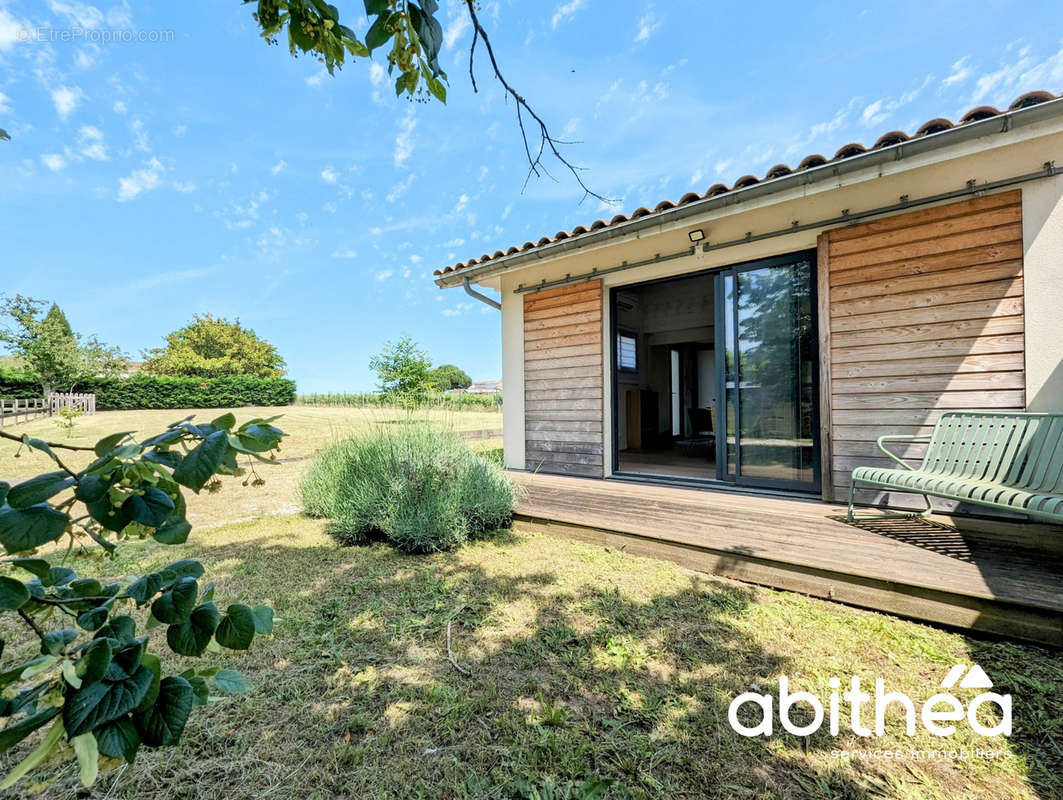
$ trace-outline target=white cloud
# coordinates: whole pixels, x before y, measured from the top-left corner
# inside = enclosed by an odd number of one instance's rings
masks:
[[[864,125],[870,127],[877,126],[899,109],[913,102],[933,80],[934,76],[928,74],[923,80],[920,85],[894,99],[883,99],[875,101],[866,106],[861,115],[861,119]]]
[[[133,136],[133,145],[136,150],[143,152],[148,152],[150,148],[148,137],[144,124],[141,120],[135,119],[130,124],[130,130]]]
[[[105,20],[105,15],[96,7],[85,3],[77,2],[59,2],[55,0],[51,0],[48,4],[51,11],[63,17],[67,24],[75,28],[94,29],[101,27]]]
[[[41,159],[47,168],[54,172],[57,172],[63,169],[66,165],[66,161],[61,154],[46,154],[41,156]]]
[[[162,164],[157,158],[153,157],[144,168],[133,171],[129,176],[119,178],[119,184],[118,201],[125,202],[134,199],[142,193],[157,188],[161,183],[165,169]]]
[[[87,70],[95,65],[97,56],[99,52],[99,47],[93,43],[80,49],[75,53],[74,60],[77,67],[82,70]]]
[[[341,259],[353,259],[357,258],[358,254],[354,249],[347,249],[345,250],[337,250],[331,253],[331,257]]]
[[[391,203],[403,196],[409,189],[416,176],[412,171],[405,179],[394,185],[386,197],[386,201]]]
[[[574,14],[585,5],[585,0],[568,0],[570,1],[557,7],[551,19],[551,27],[555,29],[563,22]]]
[[[377,62],[373,61],[370,65],[369,72],[369,77],[372,85],[379,88],[387,82],[387,74],[384,68]]]
[[[118,114],[123,115],[127,113],[128,109],[124,101],[118,100],[113,104],[113,109],[114,113]]]
[[[656,19],[652,11],[642,17],[638,22],[637,27],[637,32],[634,41],[637,43],[648,41],[653,32],[660,26]]]
[[[191,193],[195,191],[197,187],[193,182],[185,182],[177,181],[173,183],[173,188],[182,193]]]
[[[84,92],[77,86],[71,87],[63,86],[51,91],[51,96],[57,112],[62,120],[66,120],[69,116],[84,99]]]
[[[186,125],[182,124],[179,124],[174,127],[172,132],[175,137],[180,138],[186,134],[188,129]]]
[[[103,132],[98,128],[90,125],[84,125],[79,128],[77,139],[78,152],[83,156],[92,160],[103,161],[108,160],[108,155],[104,140]]]
[[[458,316],[469,310],[472,306],[471,303],[459,302],[452,308],[445,308],[440,311],[444,316],[451,317]]]
[[[465,238],[458,237],[449,240],[443,244],[444,247],[457,247],[465,245]]]
[[[17,20],[4,8],[0,6],[0,51],[7,51],[17,43],[22,42],[25,35],[23,32],[28,30],[28,22],[24,20]]]
[[[330,166],[321,171],[320,176],[323,181],[329,184],[336,184],[340,177],[339,173]]]
[[[943,87],[949,87],[966,81],[971,76],[971,70],[968,64],[968,57],[966,56],[956,61],[952,66],[952,71],[942,82]]]
[[[393,271],[390,269],[386,269],[376,273],[375,277],[377,281],[383,281],[388,279],[393,275]]]
[[[1063,83],[1063,46],[1055,53],[1040,61],[1031,58],[1029,46],[1019,49],[1016,60],[1011,63],[1003,64],[999,69],[978,78],[972,98],[972,103],[980,103],[989,99],[1001,104],[1007,103],[1023,92],[1046,88],[1052,89]]]
[[[0,113],[5,113],[10,111],[10,99],[7,95],[0,91]]]
[[[512,212],[513,206],[513,202],[508,202],[504,209],[501,216],[501,220],[506,220]]]
[[[454,213],[459,214],[464,211],[467,207],[470,199],[468,195],[462,192],[454,208]]]
[[[866,107],[861,116],[862,120],[865,125],[874,125],[888,116],[889,114],[881,113],[884,103],[882,100],[877,100]]]
[[[281,172],[284,171],[287,166],[287,162],[282,159],[270,168],[271,175],[277,175]]]
[[[424,260],[422,256],[415,254],[409,257],[409,259],[412,263],[417,264],[421,263]]]
[[[445,45],[448,49],[453,48],[456,43],[464,34],[472,26],[465,9],[458,5],[452,8],[444,34],[444,41]]]
[[[328,75],[327,69],[322,68],[319,72],[307,77],[305,80],[306,85],[310,87],[316,87],[320,86]]]
[[[396,136],[393,156],[395,167],[403,167],[412,154],[414,148],[413,139],[413,131],[418,123],[411,110],[399,122],[399,132]]]
[[[699,167],[691,176],[689,180],[689,185],[699,185],[702,180],[704,176],[703,170]]]
[[[714,169],[717,174],[720,175],[724,174],[727,169],[732,165],[733,159],[728,158],[717,162],[714,166]]]

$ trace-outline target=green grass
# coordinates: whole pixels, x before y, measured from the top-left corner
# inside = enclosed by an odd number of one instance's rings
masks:
[[[97,794],[111,798],[436,798],[525,797],[534,787],[578,785],[591,776],[614,780],[610,797],[661,798],[1055,798],[1063,794],[1061,743],[1063,670],[1058,654],[1034,647],[981,640],[793,594],[759,589],[602,548],[530,534],[507,533],[448,554],[409,556],[383,545],[338,548],[318,521],[290,515],[198,532],[184,548],[132,545],[111,569],[117,574],[191,555],[208,563],[221,601],[268,601],[277,608],[277,632],[244,656],[226,656],[222,665],[245,669],[253,687],[251,694],[219,702],[194,715],[180,748],[142,753],[135,766],[103,776]],[[985,667],[1000,689],[1015,694],[1015,734],[1003,746],[1016,757],[1005,762],[843,762],[831,758],[832,747],[860,746],[851,736],[832,740],[824,729],[805,742],[785,734],[768,740],[739,738],[728,726],[725,713],[732,697],[756,684],[766,691],[785,673],[794,684],[821,693],[830,675],[882,676],[890,687],[925,698],[951,664],[973,660]],[[46,798],[74,797],[75,767],[62,766],[41,793]],[[447,658],[446,629],[450,622],[454,657],[472,676],[460,675]],[[881,746],[907,744],[894,723]],[[947,746],[971,746],[972,739],[959,735]],[[923,736],[917,746],[944,746]]]

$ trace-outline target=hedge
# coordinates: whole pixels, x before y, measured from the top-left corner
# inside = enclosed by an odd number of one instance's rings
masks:
[[[294,381],[284,378],[261,378],[254,376],[233,376],[209,379],[135,374],[127,378],[93,379],[77,385],[76,392],[96,393],[98,410],[166,409],[288,405],[295,401],[296,389]],[[25,398],[40,397],[40,388],[38,384],[0,379],[0,396]]]

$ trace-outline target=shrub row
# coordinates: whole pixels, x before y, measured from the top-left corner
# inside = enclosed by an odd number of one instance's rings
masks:
[[[373,407],[394,405],[396,400],[379,393],[316,393],[299,395],[296,400],[298,404],[318,406],[363,407]],[[483,408],[494,409],[502,406],[502,397],[501,393],[491,394],[452,394],[434,393],[416,401],[415,406],[425,408]],[[411,405],[408,401],[404,405]]]
[[[167,409],[287,405],[294,402],[296,394],[294,381],[284,378],[261,378],[254,376],[232,376],[208,379],[135,374],[126,378],[91,379],[78,385],[76,391],[96,394],[98,410]],[[40,397],[39,384],[0,379],[0,396],[25,398]]]
[[[516,501],[516,490],[499,465],[471,450],[457,435],[435,429],[424,423],[416,422],[399,426],[380,427],[324,449],[315,457],[300,485],[300,495],[306,514],[330,520],[329,531],[342,544],[357,544],[381,535],[403,551],[423,553],[452,550],[470,539],[510,524]]]

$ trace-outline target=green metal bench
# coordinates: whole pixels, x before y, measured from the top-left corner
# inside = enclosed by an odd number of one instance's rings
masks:
[[[848,508],[848,520],[873,518],[854,516],[854,498],[857,487],[874,487],[922,495],[928,508],[913,517],[932,513],[931,496],[1021,513],[1040,521],[1063,523],[1063,414],[957,411],[943,413],[932,434],[919,436],[882,436],[877,441],[878,448],[902,468],[859,467],[852,472]],[[927,440],[929,444],[920,466],[912,467],[884,446],[888,442]]]

